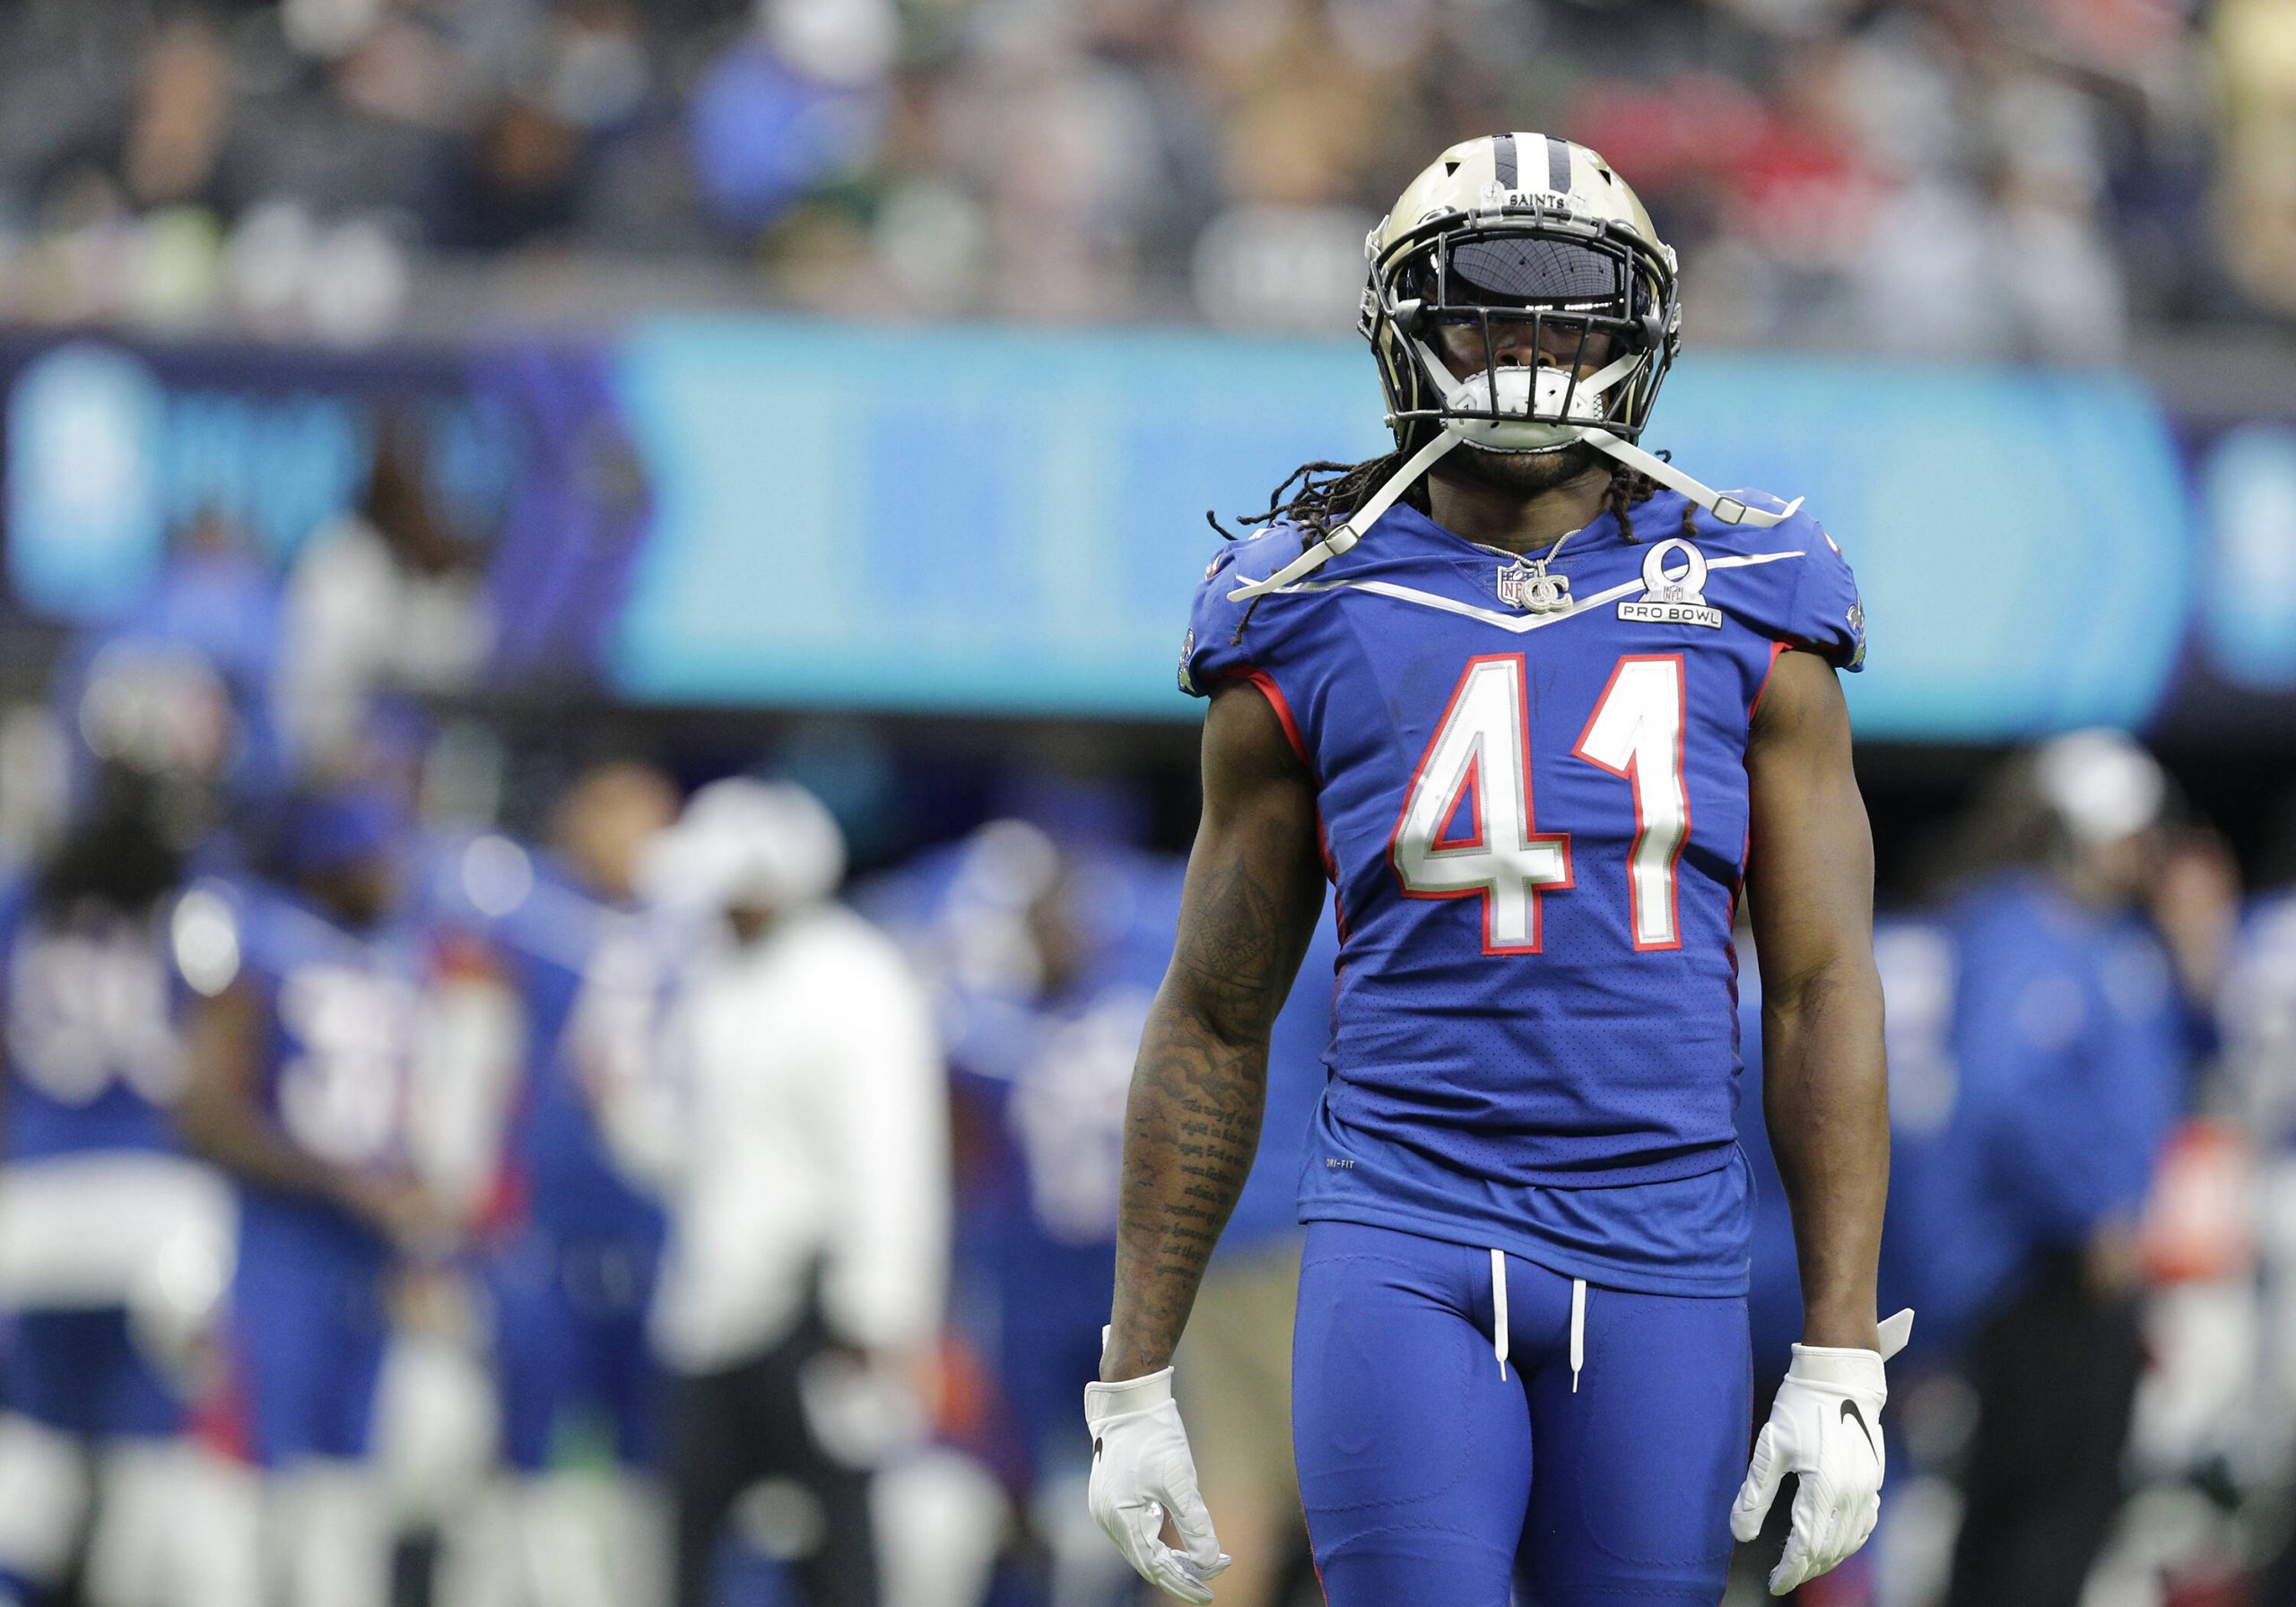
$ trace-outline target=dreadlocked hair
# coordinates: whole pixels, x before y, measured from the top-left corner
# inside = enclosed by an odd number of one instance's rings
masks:
[[[1301,528],[1303,550],[1352,516],[1385,480],[1402,466],[1407,454],[1401,450],[1352,464],[1318,459],[1300,465],[1273,491],[1267,508],[1250,513],[1230,516],[1249,528],[1281,521],[1293,523]],[[1229,529],[1215,514],[1206,511],[1207,522],[1227,540],[1239,539],[1239,533]],[[1403,499],[1424,511],[1424,492],[1414,485]]]
[[[1613,468],[1602,508],[1614,517],[1622,536],[1631,543],[1639,540],[1633,531],[1631,508],[1654,496],[1659,488],[1656,482],[1642,473],[1621,465]],[[1700,505],[1686,499],[1682,508],[1680,536],[1688,540],[1695,535],[1695,517]],[[1656,455],[1661,459],[1671,463],[1671,452],[1661,448]]]
[[[1401,468],[1408,454],[1399,447],[1394,452],[1352,464],[1318,459],[1301,465],[1273,491],[1266,508],[1249,514],[1231,515],[1248,528],[1282,521],[1298,526],[1303,552],[1353,515],[1380,485]],[[1239,621],[1230,644],[1238,643],[1262,598],[1255,596]],[[1427,509],[1424,490],[1416,483],[1401,499],[1424,513]],[[1229,529],[1215,514],[1207,509],[1206,520],[1226,541],[1239,539],[1239,533]]]

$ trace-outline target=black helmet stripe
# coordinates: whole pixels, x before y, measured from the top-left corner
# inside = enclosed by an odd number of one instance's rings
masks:
[[[1518,181],[1518,160],[1516,136],[1509,133],[1496,136],[1494,142],[1495,178],[1498,186],[1505,190],[1516,188]]]
[[[1546,141],[1549,172],[1549,188],[1558,194],[1568,194],[1571,187],[1571,152],[1569,142],[1549,135]]]

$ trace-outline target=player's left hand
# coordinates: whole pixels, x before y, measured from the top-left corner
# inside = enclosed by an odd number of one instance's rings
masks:
[[[1193,1459],[1171,1389],[1171,1368],[1139,1378],[1086,1385],[1085,1415],[1095,1442],[1088,1498],[1092,1516],[1138,1574],[1173,1596],[1201,1607],[1213,1599],[1208,1582],[1231,1560],[1220,1551],[1207,1509],[1199,1492]],[[1168,1521],[1182,1545],[1176,1548],[1162,1538]]]
[[[1798,1478],[1789,1536],[1768,1585],[1772,1595],[1783,1595],[1843,1562],[1864,1544],[1876,1524],[1886,1461],[1879,1419],[1887,1396],[1883,1361],[1903,1345],[1910,1312],[1885,1323],[1882,1351],[1795,1344],[1790,1368],[1778,1393],[1770,1419],[1757,1438],[1747,1474],[1731,1512],[1731,1531],[1741,1543],[1758,1539],[1780,1483],[1788,1473]]]

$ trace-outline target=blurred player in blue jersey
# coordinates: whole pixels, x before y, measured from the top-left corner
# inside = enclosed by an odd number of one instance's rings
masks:
[[[677,816],[678,793],[665,776],[639,763],[604,764],[578,778],[555,808],[551,851],[530,853],[501,837],[480,838],[457,854],[440,919],[482,941],[521,1004],[524,1050],[505,1148],[509,1222],[491,1262],[505,1458],[528,1487],[518,1498],[521,1569],[536,1603],[639,1603],[667,1589],[666,1521],[654,1479],[660,1392],[644,1328],[665,1228],[658,1205],[632,1188],[607,1156],[594,1109],[613,1084],[647,1077],[666,964],[655,934],[633,907],[633,877],[641,849]],[[561,1436],[587,1420],[605,1432],[622,1475],[609,1507],[614,1532],[604,1549],[566,1531],[565,1516],[581,1521],[579,1494],[548,1480]]]
[[[1755,1535],[1785,1476],[1797,1476],[1791,1531],[1770,1587],[1782,1594],[1857,1550],[1878,1511],[1884,1354],[1910,1320],[1876,1323],[1875,1280],[1889,1152],[1881,998],[1871,954],[1871,848],[1836,672],[1860,663],[1864,617],[1847,562],[1813,518],[1757,491],[1720,495],[1636,444],[1678,341],[1674,263],[1632,194],[1597,153],[1557,139],[1513,133],[1454,145],[1412,184],[1372,237],[1364,312],[1399,440],[1395,455],[1308,484],[1207,571],[1183,650],[1182,683],[1211,699],[1203,743],[1204,806],[1174,956],[1146,1027],[1130,1092],[1112,1328],[1087,1400],[1094,1515],[1140,1572],[1184,1601],[1208,1602],[1222,1559],[1173,1399],[1170,1359],[1257,1144],[1269,1034],[1331,879],[1343,939],[1327,1085],[1302,1164],[1299,1209],[1308,1226],[1294,1345],[1294,1451],[1315,1557],[1332,1607],[1505,1607],[1518,1554],[1541,1607],[1714,1603],[1723,1592],[1732,1538]],[[1747,1177],[1733,1136],[1738,1060],[1731,916],[1743,890],[1761,945],[1770,1134],[1794,1209],[1803,1295],[1802,1338],[1748,1465]]]
[[[232,1337],[250,1452],[270,1482],[274,1535],[287,1572],[284,1594],[306,1607],[372,1607],[387,1598],[388,1541],[383,1505],[365,1467],[396,1272],[403,1251],[440,1248],[448,1219],[408,1165],[404,1120],[419,999],[415,945],[390,919],[397,823],[392,805],[373,793],[341,787],[301,794],[286,803],[274,847],[283,882],[201,882],[186,894],[173,923],[178,969],[199,997],[190,1022],[187,1081],[178,1108],[186,1137],[239,1184],[240,1241],[231,1300]]]
[[[2296,795],[2284,799],[2262,856],[2265,887],[2250,900],[2240,919],[2222,993],[2224,1064],[2235,1103],[2262,1149],[2260,1197],[2266,1202],[2286,1197],[2296,1188]],[[2266,1205],[2260,1207],[2257,1237],[2266,1325],[2283,1335],[2296,1331],[2296,1220]],[[2287,1523],[2290,1492],[2281,1492],[2283,1541],[2257,1572],[2250,1599],[2260,1602],[2296,1601],[2296,1529]],[[2296,1398],[2296,1353],[2284,1342],[2266,1348],[2248,1402],[2284,1403]],[[2256,1412],[2253,1428],[2266,1465],[2287,1466],[2296,1462],[2296,1426],[2285,1410]]]
[[[83,1590],[100,1607],[138,1607],[172,1598],[189,1580],[227,1594],[199,1565],[221,1535],[193,1532],[184,1519],[208,1522],[199,1461],[184,1438],[189,1358],[180,1342],[196,1335],[227,1259],[227,1198],[213,1172],[178,1151],[169,1112],[181,1082],[181,1048],[168,964],[168,919],[198,820],[169,805],[199,797],[220,769],[228,722],[219,688],[181,660],[111,655],[84,681],[73,729],[91,744],[78,819],[30,878],[0,892],[0,1060],[8,1074],[0,1112],[0,1305],[13,1314],[0,1400],[0,1599],[11,1603],[60,1586],[83,1540]]]
[[[1001,819],[925,856],[877,887],[861,907],[901,934],[934,985],[948,1062],[956,1154],[957,1327],[989,1364],[999,1412],[990,1454],[1004,1470],[1011,1494],[1030,1498],[1025,1528],[1048,1552],[1050,1597],[1065,1602],[1107,1595],[1112,1562],[1077,1500],[1086,1469],[1074,1440],[1074,1393],[1094,1372],[1110,1293],[1124,1095],[1131,1059],[1178,914],[1178,864],[1137,849],[1108,830],[1110,798],[1063,784],[1038,787],[1030,812],[1046,820]]]
[[[1125,841],[1122,800],[1099,789],[1037,780],[1025,801],[1031,819],[1000,819],[880,880],[860,907],[900,934],[935,985],[947,1046],[958,1145],[956,1325],[993,1366],[1003,1434],[983,1448],[1004,1471],[1013,1493],[1028,1492],[1030,1528],[1051,1553],[1054,1601],[1102,1600],[1126,1573],[1091,1525],[1077,1493],[1087,1470],[1074,1435],[1074,1391],[1095,1372],[1110,1294],[1126,1085],[1144,1018],[1168,956],[1178,905],[1181,863]],[[1260,1157],[1205,1289],[1207,1317],[1189,1333],[1206,1436],[1198,1448],[1201,1470],[1234,1524],[1266,1539],[1257,1557],[1271,1577],[1228,1594],[1257,1603],[1299,1550],[1299,1504],[1289,1458],[1289,1337],[1300,1234],[1291,1201],[1329,1028],[1328,987],[1301,986],[1276,1024]],[[1326,922],[1309,959],[1328,977],[1336,942]]]
[[[1918,1154],[1892,1223],[1920,1255],[1946,1345],[1963,1347],[1979,1410],[1962,1481],[1966,1508],[1946,1601],[1953,1606],[2074,1607],[2122,1503],[2122,1459],[2147,1347],[2141,1315],[2145,1270],[2139,1229],[2159,1156],[2189,1099],[2202,1038],[2188,997],[2213,995],[2188,921],[2161,918],[2159,882],[2169,858],[2167,779],[2149,753],[2122,733],[2092,729],[2055,738],[2014,765],[2000,801],[2013,862],[1973,883],[1946,912],[1958,966],[1952,1003],[1953,1105],[1937,1145]]]

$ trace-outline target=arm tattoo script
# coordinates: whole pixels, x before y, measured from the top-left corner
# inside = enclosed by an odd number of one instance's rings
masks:
[[[1304,933],[1287,880],[1293,871],[1272,832],[1244,851],[1226,855],[1196,876],[1170,968],[1148,1019],[1127,1103],[1116,1283],[1115,1343],[1104,1361],[1104,1377],[1135,1377],[1168,1365],[1221,1229],[1244,1185],[1256,1151],[1265,1096],[1268,1034],[1299,960]]]

